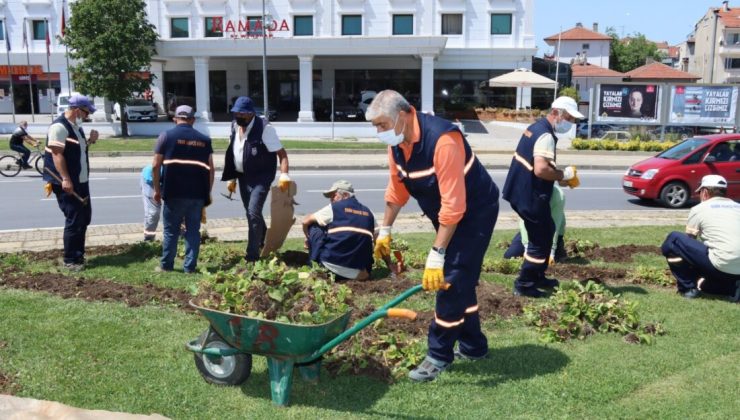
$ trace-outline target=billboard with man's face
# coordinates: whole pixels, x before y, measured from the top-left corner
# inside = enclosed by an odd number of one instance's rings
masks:
[[[711,86],[686,86],[678,85],[671,88],[671,111],[669,119],[669,123],[714,123],[735,124],[736,106],[738,98],[738,87],[725,85]]]
[[[657,85],[600,85],[599,92],[597,115],[597,120],[609,122],[609,121],[634,122],[638,120],[642,122],[658,122],[659,116],[659,90]]]

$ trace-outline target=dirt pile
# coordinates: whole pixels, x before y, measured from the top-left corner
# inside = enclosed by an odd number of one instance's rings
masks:
[[[636,254],[645,254],[662,255],[661,252],[660,247],[651,245],[620,245],[622,246],[602,248],[597,247],[586,252],[584,257],[590,260],[601,260],[608,263],[622,263],[631,262]]]

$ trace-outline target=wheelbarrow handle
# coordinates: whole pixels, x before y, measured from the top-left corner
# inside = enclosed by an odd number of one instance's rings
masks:
[[[296,363],[306,363],[314,361],[335,347],[343,342],[356,333],[369,325],[379,319],[391,316],[402,316],[411,319],[415,319],[410,317],[410,311],[406,312],[408,310],[391,309],[395,306],[422,290],[422,285],[417,285],[408,289],[397,297],[358,322],[340,334],[317,350],[312,354],[304,359]]]

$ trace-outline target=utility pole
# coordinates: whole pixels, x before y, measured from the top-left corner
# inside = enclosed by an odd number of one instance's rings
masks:
[[[263,100],[264,116],[269,122],[268,95],[267,68],[266,61],[266,9],[265,0],[262,0],[262,33],[263,43],[262,62],[263,84]]]

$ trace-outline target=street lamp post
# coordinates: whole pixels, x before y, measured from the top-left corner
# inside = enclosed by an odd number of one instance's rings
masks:
[[[265,7],[266,0],[262,0],[262,31],[263,45],[262,58],[263,92],[263,100],[264,116],[269,121],[268,98],[267,68],[266,54],[266,5]]]

